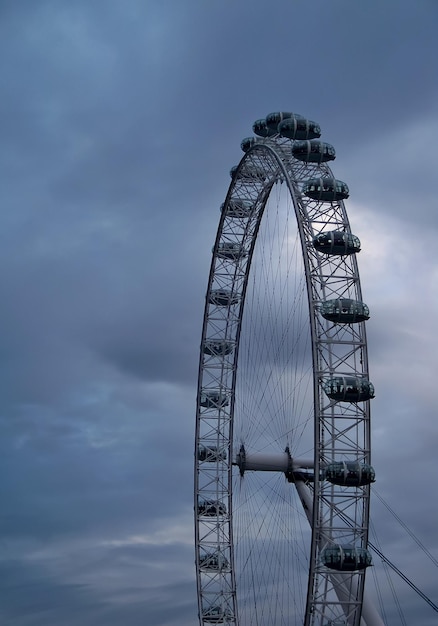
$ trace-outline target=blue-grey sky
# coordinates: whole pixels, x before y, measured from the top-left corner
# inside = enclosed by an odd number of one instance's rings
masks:
[[[251,134],[252,121],[276,110],[293,110],[321,123],[323,138],[336,146],[335,175],[350,186],[349,218],[363,245],[360,261],[364,298],[373,312],[368,327],[371,376],[377,390],[373,407],[373,457],[378,476],[376,488],[438,558],[438,427],[435,391],[438,264],[435,254],[438,226],[435,189],[438,136],[437,1],[270,0],[74,0],[3,0],[0,6],[1,143],[0,318],[0,436],[1,484],[0,621],[6,626],[195,626],[197,618],[193,539],[192,472],[197,361],[207,277],[220,206],[228,189],[230,167],[241,159],[240,139]],[[438,604],[435,569],[375,500],[372,518],[384,552]],[[395,579],[409,623],[425,626],[436,624],[436,614]],[[386,590],[388,626],[400,624],[392,597]]]

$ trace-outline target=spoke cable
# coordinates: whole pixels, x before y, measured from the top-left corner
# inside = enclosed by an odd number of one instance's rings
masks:
[[[403,626],[407,626],[407,624],[394,586],[389,569],[389,566],[386,562],[382,561],[383,568],[385,572],[386,577],[396,606]],[[370,528],[375,538],[376,543],[378,548],[381,549],[378,538],[375,531],[374,524],[370,521]],[[380,590],[379,585],[376,585],[376,587]]]
[[[423,592],[404,574],[397,567],[397,566],[388,559],[371,541],[368,541],[368,544],[372,549],[381,559],[384,562],[408,584],[434,611],[438,613],[438,606]],[[351,526],[351,521],[336,507],[338,516],[348,525]]]
[[[410,528],[406,524],[389,505],[377,491],[373,488],[373,493],[393,516],[415,542],[418,546],[426,555],[433,563],[438,568],[438,561],[432,554],[416,536]]]

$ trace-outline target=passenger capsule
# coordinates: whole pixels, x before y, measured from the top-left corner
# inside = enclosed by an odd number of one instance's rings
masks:
[[[370,381],[365,378],[345,376],[337,376],[324,381],[323,386],[324,391],[329,398],[336,401],[351,402],[360,402],[369,400],[374,398],[374,387]]]
[[[247,256],[247,253],[242,244],[231,242],[222,242],[218,244],[217,255],[219,257],[225,259],[236,261]]]
[[[232,353],[234,349],[234,343],[229,341],[223,340],[214,340],[210,339],[205,341],[203,346],[203,350],[204,354],[211,356],[224,356],[228,355]]]
[[[293,116],[278,123],[278,131],[281,136],[294,140],[309,140],[321,137],[321,127],[315,122],[301,117]]]
[[[347,572],[363,570],[364,569],[372,564],[372,559],[370,554],[367,549],[350,546],[344,546],[338,545],[326,548],[321,553],[321,562],[327,567],[339,571],[347,571]]]
[[[205,570],[212,570],[216,571],[227,570],[229,569],[229,563],[225,556],[219,552],[214,552],[210,553],[205,553],[200,556],[200,567]]]
[[[246,152],[256,144],[261,142],[261,140],[255,137],[248,137],[243,139],[241,143],[241,147],[242,151],[246,153]]]
[[[215,289],[210,292],[208,300],[210,304],[214,304],[218,306],[230,306],[238,303],[240,299],[240,295],[227,290],[221,289]]]
[[[300,119],[304,120],[303,116],[289,112],[274,112],[267,115],[265,119],[267,127],[277,133],[279,132],[278,128],[279,124],[288,119]]]
[[[202,393],[201,392],[200,403],[201,406],[207,408],[217,408],[224,407],[229,405],[229,398],[223,393],[218,390],[209,390]]]
[[[211,462],[222,461],[226,460],[227,454],[225,449],[220,449],[216,446],[212,445],[206,446],[203,445],[198,447],[198,460],[205,462]]]
[[[313,242],[315,249],[328,255],[348,255],[360,252],[361,246],[359,238],[353,234],[342,231],[326,231],[328,232],[323,232],[314,237]]]
[[[226,211],[226,216],[233,218],[245,218],[250,217],[253,212],[254,208],[254,204],[251,200],[234,199],[230,199],[227,206]],[[226,205],[224,202],[221,206],[221,212],[223,212]]]
[[[257,180],[265,180],[266,176],[264,169],[251,164],[245,163],[240,170],[238,175],[240,179]],[[239,166],[237,165],[230,168],[230,175],[233,180],[236,175]]]
[[[329,321],[342,324],[348,324],[362,322],[368,320],[370,316],[368,306],[362,302],[351,299],[340,298],[340,299],[329,300],[322,303],[320,310],[322,316]]]
[[[223,609],[222,607],[218,606],[213,606],[203,610],[202,615],[203,621],[210,623],[217,624],[226,622],[231,623],[234,619],[231,612],[227,609]]]
[[[311,179],[305,182],[303,186],[303,193],[308,197],[315,200],[325,202],[333,202],[347,199],[349,196],[349,188],[345,182],[329,177],[321,178]]]
[[[253,132],[257,135],[261,137],[269,137],[277,134],[277,129],[272,129],[267,126],[266,120],[264,117],[263,119],[259,119],[254,122],[253,127]]]
[[[327,143],[315,139],[315,140],[296,142],[292,147],[292,153],[295,158],[305,162],[320,163],[336,159],[335,158],[335,150],[333,146]]]
[[[226,515],[226,508],[225,504],[219,501],[213,500],[205,500],[199,502],[198,507],[198,514],[202,516],[209,517],[214,517],[218,516]]]
[[[364,463],[346,461],[341,462],[337,462],[327,465],[325,469],[325,479],[333,484],[341,486],[354,487],[363,486],[375,482],[375,472],[371,465]]]

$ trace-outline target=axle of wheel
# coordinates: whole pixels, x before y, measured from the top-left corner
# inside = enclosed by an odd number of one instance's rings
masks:
[[[243,477],[246,471],[282,472],[290,482],[294,482],[298,480],[313,482],[313,473],[305,470],[313,469],[314,465],[314,461],[309,459],[293,459],[291,455],[288,447],[282,452],[272,452],[268,453],[252,452],[247,452],[243,444],[235,456],[232,464],[239,467],[240,475]]]

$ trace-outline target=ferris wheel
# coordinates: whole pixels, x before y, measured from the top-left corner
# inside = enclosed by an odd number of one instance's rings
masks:
[[[370,403],[375,391],[369,377],[365,324],[370,312],[362,297],[356,255],[360,250],[360,239],[352,233],[343,201],[350,195],[347,185],[335,178],[327,163],[335,158],[334,147],[320,140],[320,125],[295,113],[272,113],[252,125],[256,137],[246,138],[241,145],[244,155],[238,165],[231,170],[231,183],[221,210],[208,283],[202,334],[198,384],[195,454],[195,535],[198,602],[200,625],[231,624],[238,626],[383,626],[383,622],[364,597],[365,573],[371,562],[368,546],[370,484],[376,480],[370,457]]]

